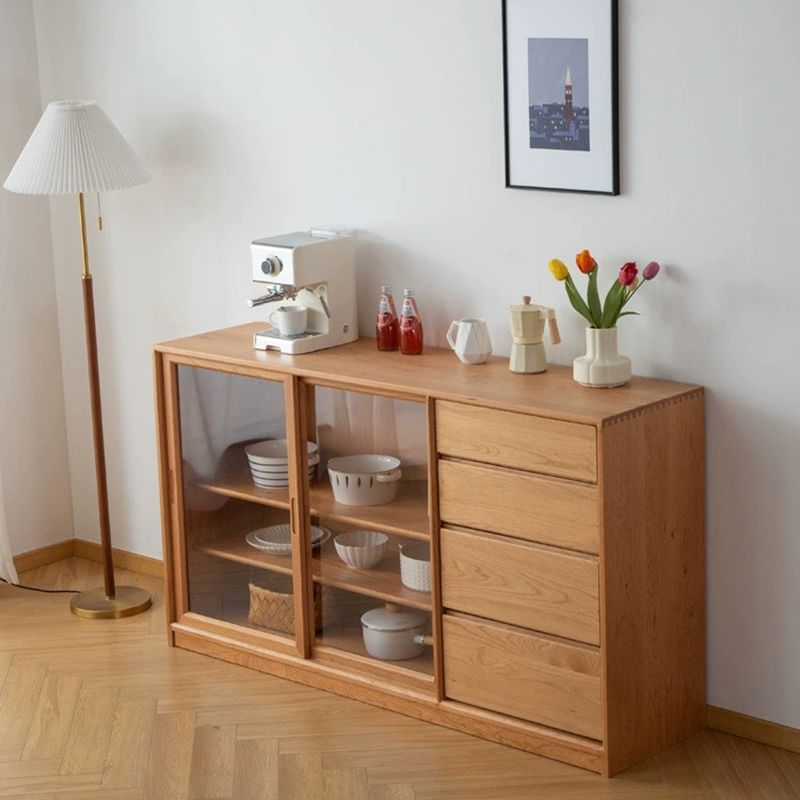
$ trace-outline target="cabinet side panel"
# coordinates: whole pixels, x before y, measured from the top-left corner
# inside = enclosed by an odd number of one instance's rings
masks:
[[[600,430],[600,467],[603,532],[601,550],[601,636],[605,665],[606,709],[604,774],[615,774],[705,727],[704,415],[703,394],[699,390],[681,399],[625,418]]]

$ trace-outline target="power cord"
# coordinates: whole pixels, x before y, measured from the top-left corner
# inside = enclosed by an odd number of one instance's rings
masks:
[[[80,590],[62,589],[48,589],[30,586],[17,583],[13,583],[5,579],[0,578],[0,581],[12,587],[43,593],[72,593],[76,594],[80,593]]]

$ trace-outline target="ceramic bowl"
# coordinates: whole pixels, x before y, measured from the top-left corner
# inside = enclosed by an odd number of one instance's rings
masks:
[[[265,465],[258,462],[249,461],[250,471],[255,475],[260,475],[264,477],[287,475],[289,469],[288,464],[278,465]],[[308,463],[309,469],[319,463],[320,459],[318,454],[308,455]]]
[[[430,550],[429,545],[422,543],[414,543],[406,545],[400,544],[400,556],[401,582],[408,588],[418,591],[431,592],[431,579]]]
[[[288,464],[288,445],[286,439],[270,439],[252,444],[245,447],[245,451],[251,464],[259,464],[267,466],[279,466]],[[318,445],[314,442],[307,442],[308,454],[315,454],[318,450]]]
[[[266,478],[264,477],[253,475],[253,481],[254,485],[260,488],[283,488],[288,487],[290,482],[288,475],[282,476],[274,476]],[[314,468],[310,468],[308,474],[309,478],[309,482],[313,482],[315,475]]]
[[[400,460],[392,456],[380,455],[353,455],[330,459],[326,465],[336,501],[341,504],[352,506],[369,506],[382,505],[393,501],[397,495],[398,483],[401,478]]]
[[[247,534],[246,542],[254,548],[276,555],[291,555],[291,527],[287,524],[278,524],[264,528],[257,529]],[[321,546],[331,536],[328,529],[315,526],[311,526],[311,549]]]
[[[335,549],[341,560],[351,567],[359,569],[369,569],[375,566],[381,561],[385,554],[389,540],[387,535],[378,531],[364,530],[357,530],[337,535],[334,539]]]

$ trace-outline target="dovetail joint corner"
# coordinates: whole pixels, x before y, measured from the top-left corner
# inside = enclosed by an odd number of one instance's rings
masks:
[[[660,410],[664,408],[684,403],[704,396],[704,388],[700,387],[675,397],[665,399],[632,411],[604,420],[601,425],[601,428],[605,428],[643,416],[651,412]]]

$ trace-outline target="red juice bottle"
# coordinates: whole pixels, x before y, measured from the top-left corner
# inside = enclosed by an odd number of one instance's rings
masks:
[[[385,351],[397,351],[400,346],[400,326],[390,286],[384,285],[381,289],[381,296],[376,325],[376,342],[378,350]]]
[[[409,355],[419,354],[423,353],[423,329],[414,295],[413,289],[405,288],[400,323],[400,347],[401,353]]]

